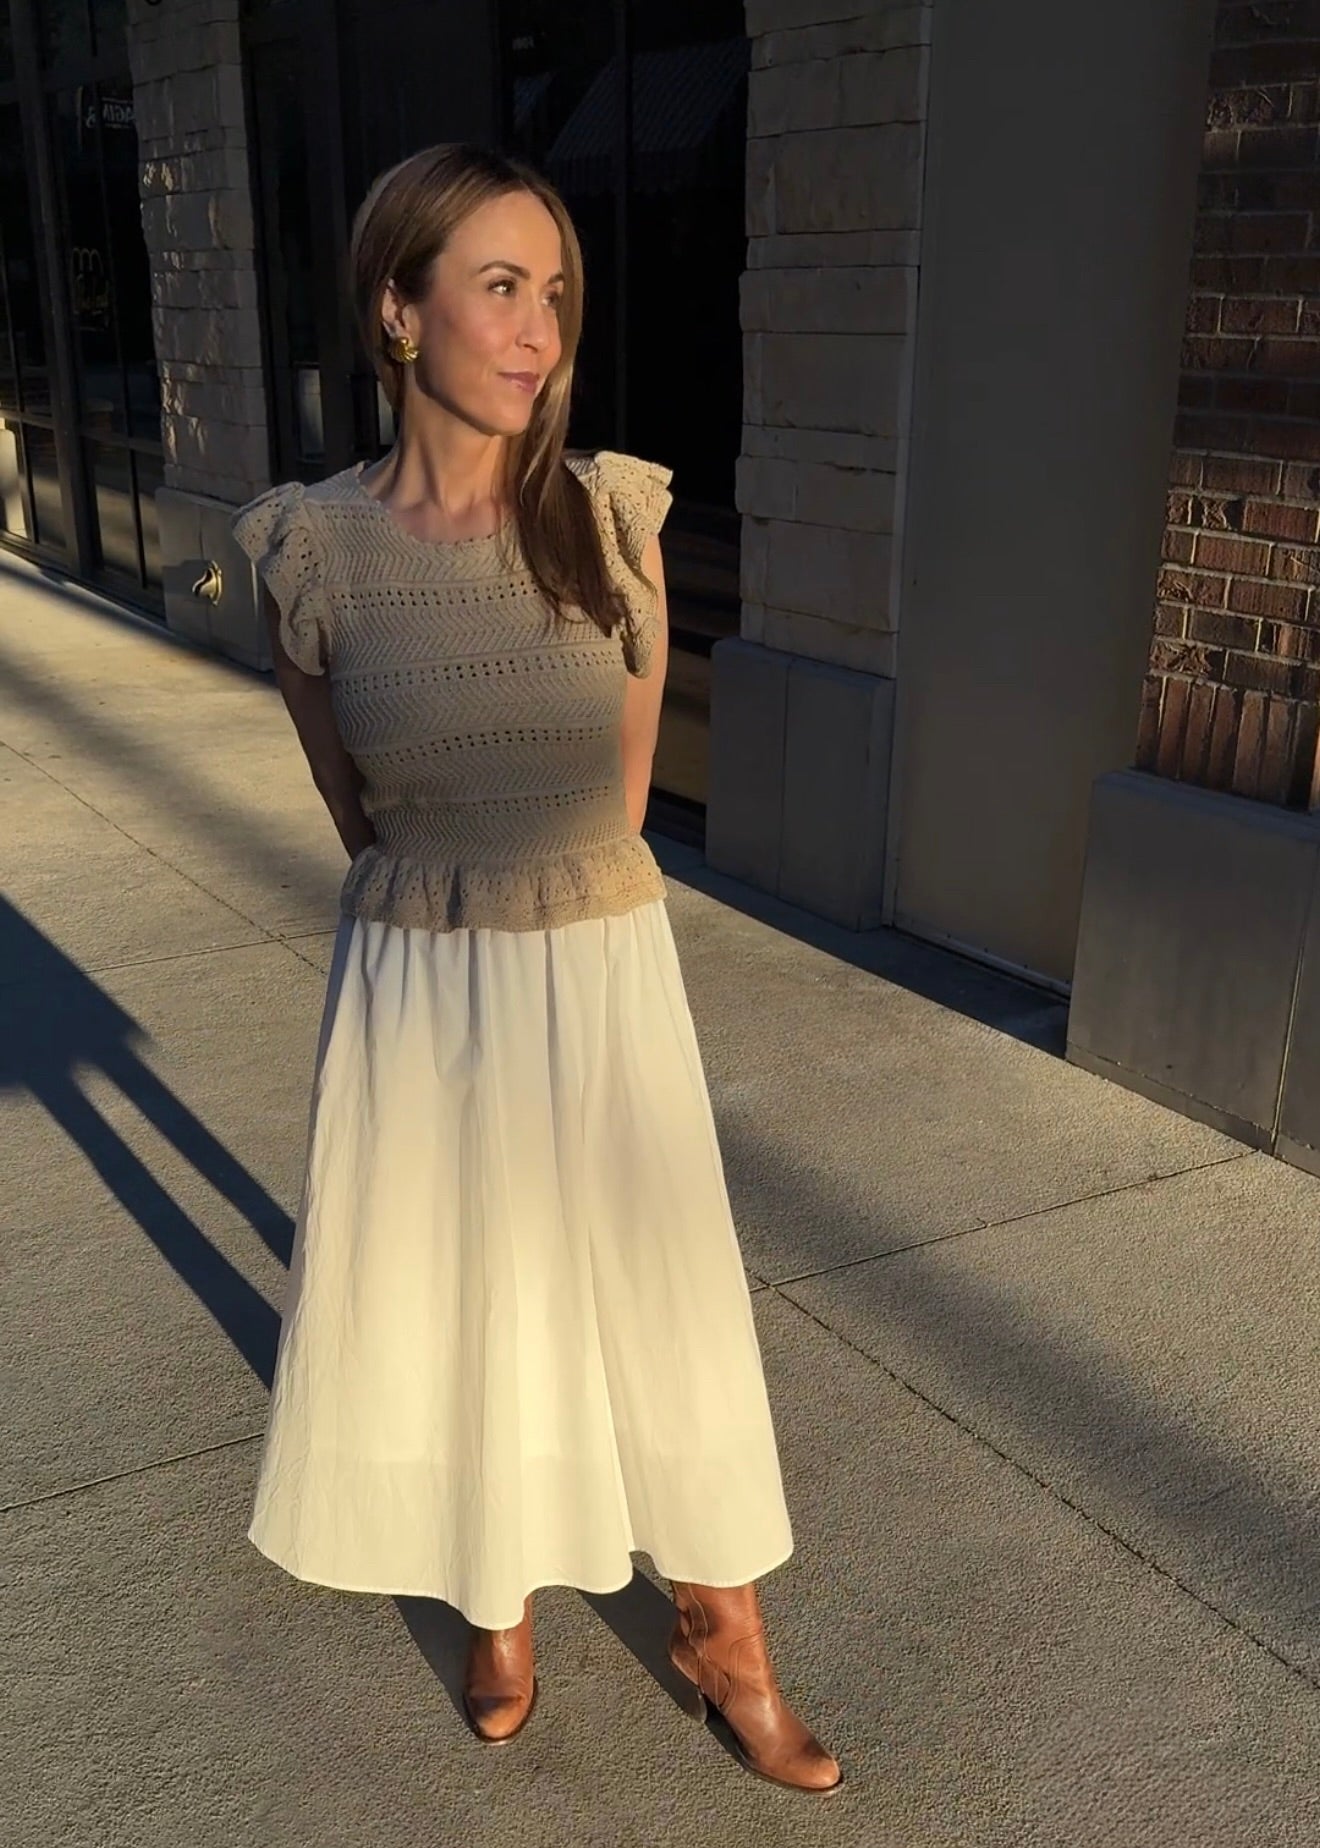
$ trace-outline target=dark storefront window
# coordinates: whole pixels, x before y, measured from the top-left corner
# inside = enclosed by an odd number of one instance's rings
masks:
[[[23,133],[17,101],[0,104],[0,535],[11,542],[61,553],[66,537],[52,425],[52,397],[31,210],[25,176]]]
[[[148,465],[159,455],[160,397],[151,320],[150,279],[139,204],[137,141],[130,81],[81,84],[52,98],[56,164],[62,198],[72,320],[74,381],[100,569],[109,577],[149,591],[160,582],[148,572],[143,543],[142,486],[134,442],[146,442],[140,461]]]
[[[159,390],[152,325],[150,276],[141,220],[138,143],[121,0],[22,0],[22,17],[32,22],[27,38],[8,29],[0,39],[0,538],[55,558],[151,606],[158,604],[161,577],[153,495],[163,478]],[[3,87],[4,57],[22,60],[8,101]]]
[[[301,8],[291,0],[244,0],[244,30],[261,298],[267,350],[273,478],[315,479],[386,448],[394,435],[350,321],[344,286],[348,224],[369,183],[381,169],[436,141],[468,139],[499,144],[530,159],[561,187],[580,231],[587,270],[587,314],[570,438],[578,448],[622,447],[672,465],[676,502],[666,534],[673,648],[656,776],[658,787],[698,805],[705,797],[711,644],[738,629],[738,535],[733,483],[741,436],[740,277],[745,263],[744,192],[747,44],[740,0],[469,0],[442,7],[429,0],[344,0]]]
[[[734,504],[735,466],[741,443],[742,375],[739,286],[745,262],[744,178],[748,49],[740,0],[594,0],[569,14],[556,0],[505,0],[501,8],[505,143],[545,171],[564,195],[581,234],[589,284],[572,439],[583,447],[612,445],[664,461],[674,468],[675,507],[666,531],[673,653],[656,775],[658,786],[683,799],[704,801],[709,717],[709,651],[715,639],[739,632],[739,521]]]

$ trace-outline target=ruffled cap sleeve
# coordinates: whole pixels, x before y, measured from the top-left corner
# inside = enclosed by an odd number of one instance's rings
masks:
[[[601,451],[593,456],[566,459],[587,488],[597,513],[607,567],[625,599],[626,613],[623,634],[624,659],[629,672],[641,678],[649,673],[657,628],[658,593],[642,571],[642,554],[647,541],[659,532],[673,499],[669,487],[673,471],[658,464],[613,451]]]
[[[311,675],[325,672],[328,630],[321,553],[301,483],[291,483],[273,488],[238,511],[231,527],[237,542],[254,563],[259,577],[269,590],[279,611],[279,638],[286,653],[301,670]]]

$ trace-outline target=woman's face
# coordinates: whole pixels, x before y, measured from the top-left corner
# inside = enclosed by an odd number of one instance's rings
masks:
[[[428,290],[421,300],[402,305],[388,288],[382,310],[387,333],[407,332],[419,349],[419,358],[411,368],[416,387],[484,435],[521,435],[530,421],[536,397],[562,354],[557,308],[563,291],[563,260],[558,226],[547,208],[529,192],[505,193],[481,206],[461,222],[433,264]]]

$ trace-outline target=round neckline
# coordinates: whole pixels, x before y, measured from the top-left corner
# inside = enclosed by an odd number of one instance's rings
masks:
[[[396,534],[407,543],[428,551],[445,551],[494,545],[514,527],[515,522],[511,514],[490,534],[454,539],[423,539],[402,526],[388,508],[368,491],[362,478],[367,462],[362,461],[355,464],[350,471],[353,485],[359,495]]]

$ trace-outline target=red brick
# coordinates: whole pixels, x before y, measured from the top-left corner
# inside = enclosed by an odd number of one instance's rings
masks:
[[[1172,603],[1186,603],[1208,608],[1224,607],[1228,579],[1224,576],[1165,566],[1160,572],[1158,582],[1158,594],[1162,600]]]
[[[1296,338],[1268,337],[1260,340],[1255,369],[1262,373],[1293,378],[1320,377],[1320,340]]]
[[[1301,308],[1300,300],[1293,299],[1239,297],[1224,299],[1221,304],[1219,326],[1224,334],[1292,334],[1297,331]],[[1194,297],[1193,301],[1214,298]]]
[[[1248,420],[1244,417],[1197,410],[1180,411],[1175,422],[1175,443],[1179,448],[1223,451],[1239,454],[1246,449],[1249,430]],[[1264,445],[1256,444],[1258,452]]]
[[[1304,115],[1298,117],[1294,94],[1305,87],[1282,84],[1273,87],[1255,86],[1248,89],[1220,89],[1211,94],[1207,110],[1207,122],[1210,127],[1223,128],[1250,126],[1263,126],[1289,119],[1306,119]]]
[[[1213,295],[1193,295],[1189,300],[1186,325],[1187,333],[1204,334],[1214,333],[1219,325],[1221,298]],[[1295,317],[1288,327],[1276,330],[1293,332],[1297,322]],[[1248,331],[1263,331],[1255,329]]]
[[[1285,203],[1281,195],[1282,181],[1295,176],[1281,176],[1259,171],[1243,172],[1237,168],[1226,172],[1202,173],[1198,180],[1197,205],[1198,212],[1271,211],[1281,209]]]
[[[1160,636],[1181,636],[1187,629],[1187,612],[1172,602],[1156,602],[1155,607],[1155,635]],[[1165,537],[1165,557],[1173,564],[1187,564],[1187,560],[1168,552],[1168,540],[1183,540],[1190,554],[1192,547],[1192,532],[1166,532]]]
[[[1293,664],[1261,655],[1231,651],[1226,654],[1223,669],[1223,679],[1226,684],[1246,690],[1289,697],[1295,671]]]
[[[1270,257],[1262,260],[1260,281],[1255,284],[1243,286],[1257,288],[1271,294],[1320,294],[1320,256],[1302,256]],[[1211,287],[1216,285],[1206,283],[1198,286]]]
[[[1210,173],[1235,168],[1238,162],[1239,132],[1234,128],[1221,129],[1212,126],[1207,128],[1203,138],[1202,157],[1202,173]]]
[[[1216,47],[1249,45],[1262,41],[1287,44],[1295,49],[1296,41],[1320,35],[1320,0],[1239,0],[1238,4],[1221,4],[1216,13],[1214,37]]]
[[[1190,686],[1186,680],[1174,678],[1164,681],[1162,689],[1162,711],[1154,767],[1160,775],[1174,776],[1181,758]]]
[[[1264,696],[1255,692],[1244,692],[1241,697],[1236,751],[1230,777],[1230,788],[1245,796],[1256,796],[1259,787],[1267,703]]]
[[[1194,248],[1198,253],[1213,254],[1225,253],[1298,254],[1306,252],[1310,223],[1307,214],[1293,212],[1232,213],[1204,214],[1197,219],[1194,236]]]
[[[1304,587],[1289,584],[1257,582],[1236,577],[1230,584],[1226,600],[1227,607],[1236,613],[1288,621],[1300,621],[1308,610],[1308,593]]]
[[[1317,136],[1314,127],[1299,125],[1284,127],[1245,128],[1239,137],[1238,160],[1244,166],[1261,166],[1276,170],[1310,167],[1314,164],[1317,150]]]
[[[1184,369],[1243,372],[1249,369],[1260,341],[1246,338],[1231,339],[1218,336],[1188,334],[1182,343],[1181,360]]]
[[[1306,625],[1273,623],[1262,625],[1260,652],[1314,665],[1320,664],[1320,630]]]
[[[1237,537],[1203,532],[1197,537],[1194,561],[1198,568],[1227,572],[1248,577],[1261,577],[1267,575],[1271,546],[1265,542],[1246,540]]]
[[[1224,611],[1191,610],[1186,631],[1189,640],[1230,649],[1255,651],[1258,647],[1261,626],[1258,620]]]
[[[1313,420],[1320,419],[1320,379],[1306,382],[1295,381],[1289,385],[1287,409],[1289,416]]]
[[[1293,779],[1293,755],[1297,718],[1296,709],[1282,700],[1270,701],[1266,714],[1266,729],[1258,797],[1278,803],[1285,802]]]
[[[1192,284],[1196,289],[1214,293],[1250,293],[1266,289],[1267,265],[1274,262],[1309,262],[1311,259],[1250,257],[1214,255],[1194,257],[1191,267]],[[1320,269],[1317,269],[1316,291],[1320,293]],[[1312,285],[1299,283],[1297,289],[1299,293]]]
[[[1314,507],[1297,506],[1275,501],[1251,501],[1246,505],[1243,516],[1242,528],[1244,532],[1314,544],[1320,531],[1320,516]]]
[[[1189,524],[1213,532],[1234,532],[1240,530],[1245,507],[1244,499],[1204,495],[1189,496]]]
[[[1314,338],[1320,335],[1320,298],[1311,298],[1302,301],[1300,305],[1300,316],[1297,330],[1301,335]]]
[[[1313,82],[1301,82],[1290,85],[1288,114],[1291,121],[1320,122],[1320,84]]]
[[[1302,463],[1296,463],[1288,466],[1284,471],[1280,490],[1284,499],[1295,501],[1320,501],[1320,466],[1313,466]]]
[[[1188,454],[1175,450],[1171,456],[1169,478],[1171,484],[1195,487],[1201,483],[1206,460],[1197,454]]]
[[[1314,50],[1304,45],[1281,43],[1229,48],[1216,51],[1211,59],[1210,84],[1213,90],[1234,88],[1257,83],[1288,82],[1308,77],[1314,69],[1316,61]]]
[[[1291,395],[1294,388],[1285,379],[1244,378],[1235,376],[1226,376],[1216,379],[1213,401],[1219,409],[1269,415],[1285,415],[1293,411]]]
[[[1208,374],[1185,371],[1179,377],[1177,403],[1182,407],[1193,410],[1209,410],[1216,402],[1216,385],[1214,377]]]
[[[1166,501],[1166,523],[1173,526],[1187,526],[1192,524],[1192,496],[1188,493],[1175,493],[1168,494]]]
[[[1320,173],[1313,168],[1259,177],[1266,178],[1269,197],[1267,209],[1286,211],[1314,211],[1320,203]],[[1310,242],[1314,245],[1314,234]]]
[[[1225,655],[1223,650],[1172,638],[1156,637],[1152,644],[1150,659],[1151,667],[1158,672],[1191,676],[1209,675],[1219,676],[1225,667]]]
[[[1280,484],[1281,464],[1257,459],[1213,456],[1205,459],[1203,476],[1204,486],[1208,489],[1219,489],[1243,495],[1277,493]]]
[[[1285,461],[1320,460],[1320,425],[1301,419],[1257,417],[1251,420],[1241,439],[1241,446],[1253,453],[1269,455]],[[1215,419],[1200,413],[1186,413],[1193,419],[1213,423]],[[1215,442],[1214,447],[1226,446]]]
[[[1241,697],[1235,690],[1220,686],[1215,688],[1215,701],[1210,740],[1205,771],[1207,781],[1214,787],[1224,789],[1231,787],[1232,770],[1237,738],[1241,701]]]
[[[1320,550],[1279,544],[1275,547],[1270,562],[1269,576],[1273,579],[1296,585],[1308,586],[1320,582]]]
[[[1208,758],[1212,723],[1217,688],[1212,683],[1202,683],[1194,686],[1189,697],[1180,768],[1180,775],[1185,780],[1198,783],[1203,781]]]

